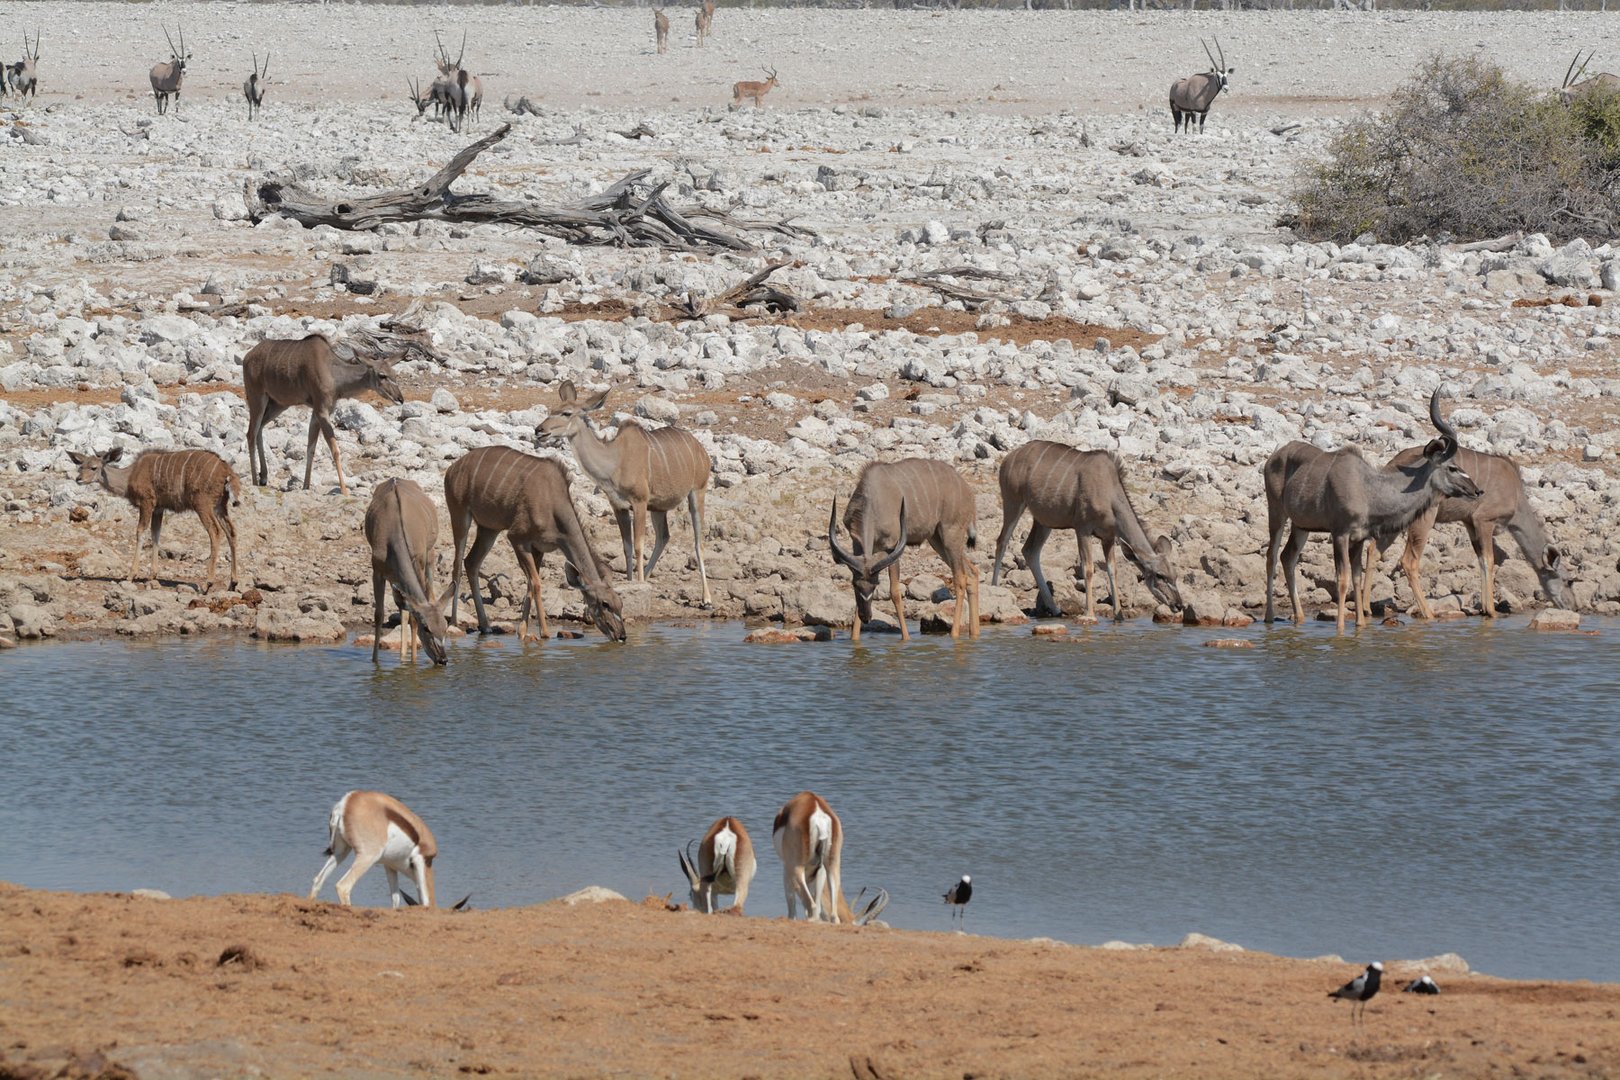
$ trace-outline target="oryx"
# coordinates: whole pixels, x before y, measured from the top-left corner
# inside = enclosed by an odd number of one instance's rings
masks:
[[[1211,52],[1208,43],[1200,39],[1211,64],[1210,71],[1179,79],[1170,87],[1169,104],[1177,132],[1181,131],[1184,119],[1187,131],[1192,131],[1192,118],[1196,114],[1200,134],[1203,129],[1208,110],[1221,91],[1227,88],[1229,77],[1236,69],[1227,66],[1217,36],[1215,40],[1216,52]]]

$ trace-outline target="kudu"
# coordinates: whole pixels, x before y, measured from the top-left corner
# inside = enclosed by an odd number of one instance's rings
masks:
[[[393,908],[400,909],[403,899],[398,880],[399,872],[410,873],[415,881],[421,906],[434,907],[433,863],[437,855],[435,839],[423,820],[396,798],[377,791],[348,791],[334,806],[329,814],[327,860],[315,878],[308,898],[314,901],[326,879],[352,853],[356,856],[354,864],[336,883],[340,905],[350,906],[353,887],[370,868],[381,861],[386,871]]]
[[[476,448],[455,461],[445,473],[444,484],[455,549],[451,588],[451,621],[456,619],[461,569],[466,568],[481,634],[490,629],[478,580],[481,564],[501,532],[505,531],[527,581],[527,596],[519,630],[520,640],[527,641],[529,610],[537,611],[542,639],[548,632],[541,596],[539,566],[546,552],[561,550],[566,560],[565,578],[582,593],[592,622],[612,641],[625,641],[622,602],[607,580],[606,569],[591,547],[571,497],[567,472],[559,461],[525,454],[504,446]],[[476,523],[477,533],[468,551],[468,533]]]
[[[792,797],[780,810],[773,821],[773,844],[783,865],[784,887],[788,918],[797,919],[797,907],[802,901],[808,921],[827,921],[859,925],[874,919],[887,906],[888,894],[881,888],[860,911],[853,910],[844,895],[841,883],[841,859],[844,837],[840,820],[825,800],[809,790]],[[866,894],[864,887],[856,903]]]
[[[449,589],[436,598],[432,596],[433,552],[438,536],[437,509],[422,488],[412,480],[389,478],[377,486],[364,517],[363,532],[371,551],[374,610],[373,664],[378,661],[387,588],[392,584],[394,599],[400,613],[400,661],[415,660],[410,643],[417,636],[434,664],[447,663],[446,641],[448,629],[444,611],[449,599]]]
[[[1271,454],[1263,468],[1268,514],[1268,534],[1265,621],[1274,622],[1273,589],[1280,548],[1295,625],[1303,623],[1303,609],[1297,593],[1297,562],[1310,532],[1328,532],[1333,542],[1336,573],[1336,621],[1339,632],[1344,630],[1346,596],[1355,577],[1358,626],[1369,606],[1366,599],[1367,577],[1360,565],[1365,541],[1387,543],[1444,497],[1478,498],[1481,490],[1457,462],[1459,447],[1455,429],[1440,416],[1438,388],[1430,398],[1430,419],[1441,436],[1424,446],[1420,459],[1410,466],[1378,468],[1368,463],[1354,447],[1327,452],[1307,443],[1292,441]],[[1283,531],[1292,527],[1283,550]]]
[[[1559,93],[1560,102],[1567,107],[1578,97],[1597,94],[1605,95],[1620,92],[1620,76],[1605,72],[1599,73],[1588,78],[1583,78],[1588,65],[1596,52],[1592,49],[1583,60],[1578,50],[1567,71]]]
[[[756,110],[762,106],[761,98],[780,82],[774,69],[767,69],[768,77],[766,81],[739,81],[732,86],[733,99],[727,110],[734,110],[740,107],[744,100],[752,98]]]
[[[36,30],[31,48],[26,31],[24,33],[24,46],[22,59],[9,67],[9,78],[12,90],[21,97],[37,97],[37,63],[39,56],[40,31]],[[3,84],[8,74],[6,70],[0,69],[0,92],[3,92]]]
[[[267,81],[269,55],[268,51],[262,72],[257,59],[256,51],[253,55],[254,70],[243,86],[243,93],[248,105],[248,120],[253,120],[262,107]]]
[[[1542,520],[1530,504],[1518,466],[1508,457],[1459,448],[1456,462],[1483,492],[1478,498],[1448,497],[1433,504],[1408,526],[1400,564],[1410,582],[1416,608],[1426,620],[1434,616],[1419,576],[1423,551],[1434,524],[1464,523],[1481,570],[1481,603],[1484,616],[1496,616],[1494,578],[1496,559],[1494,532],[1499,526],[1511,535],[1537,575],[1549,601],[1561,608],[1573,608],[1566,563],[1560,551],[1550,543]],[[1385,468],[1408,469],[1417,467],[1424,458],[1425,447],[1411,447],[1397,454]]]
[[[1227,88],[1230,74],[1235,73],[1235,68],[1227,67],[1218,37],[1214,40],[1220,58],[1210,51],[1208,43],[1200,39],[1211,64],[1210,71],[1178,79],[1170,88],[1169,103],[1176,131],[1181,132],[1184,119],[1187,133],[1192,131],[1192,117],[1197,116],[1199,134],[1203,132],[1208,110],[1218,95]]]
[[[181,87],[185,68],[191,57],[185,46],[183,30],[180,26],[180,46],[177,50],[165,26],[164,31],[171,50],[171,60],[153,66],[148,74],[156,101],[157,111],[161,115],[167,111],[169,98],[173,96],[176,114],[178,114]]]
[[[1117,587],[1116,548],[1122,546],[1128,559],[1137,566],[1149,591],[1161,602],[1177,610],[1183,606],[1170,556],[1172,548],[1167,536],[1152,540],[1132,505],[1124,485],[1123,466],[1117,455],[1107,451],[1083,451],[1051,441],[1037,440],[1011,451],[1003,460],[998,475],[1003,514],[993,565],[992,584],[998,584],[1005,550],[1026,508],[1034,520],[1021,552],[1037,586],[1036,614],[1062,615],[1039,563],[1043,548],[1053,529],[1073,529],[1080,549],[1077,570],[1083,575],[1087,617],[1094,617],[1093,563],[1089,538],[1096,537],[1101,543],[1115,621],[1124,619],[1123,603]]]
[[[950,636],[959,637],[965,598],[969,636],[979,635],[979,573],[967,551],[976,543],[975,502],[971,488],[955,469],[944,462],[911,457],[894,463],[869,463],[862,471],[842,518],[853,548],[846,551],[837,538],[837,505],[835,497],[826,535],[833,558],[851,571],[857,609],[851,639],[859,642],[862,624],[871,618],[873,597],[879,574],[888,569],[892,598],[902,639],[908,639],[898,561],[907,547],[927,543],[942,557],[950,571],[955,604]]]
[[[71,460],[80,467],[79,482],[94,483],[135,505],[139,514],[128,580],[136,579],[143,534],[150,530],[153,548],[151,580],[158,577],[159,543],[165,512],[196,512],[210,538],[210,554],[206,579],[198,587],[205,593],[213,588],[221,535],[228,541],[230,556],[229,588],[234,590],[237,577],[236,533],[228,515],[228,506],[240,506],[240,480],[228,464],[209,450],[143,451],[127,467],[115,468],[123,453],[117,447],[102,456],[69,453]]]
[[[628,579],[643,582],[650,576],[669,539],[668,513],[685,500],[691,517],[696,561],[702,585],[702,606],[713,606],[702,553],[705,499],[713,462],[695,436],[675,426],[649,430],[633,420],[623,421],[614,440],[603,440],[592,427],[587,414],[601,408],[611,390],[604,390],[581,400],[571,380],[565,380],[559,388],[561,407],[537,427],[537,438],[570,444],[582,469],[594,480],[611,504],[624,548]],[[647,520],[650,512],[654,531],[653,549],[643,563]]]
[[[654,23],[657,54],[667,54],[670,23],[662,8],[654,10]]]
[[[435,35],[439,54],[436,63],[441,78],[433,86],[443,85],[441,97],[450,118],[451,131],[460,131],[469,116],[474,122],[478,121],[483,96],[481,79],[472,75],[461,66],[465,54],[466,36],[464,31],[460,54],[455,61],[451,61],[436,30]]]
[[[712,22],[712,8],[705,4],[698,9],[695,15],[695,23],[696,43],[699,47],[703,46],[711,28]]]
[[[691,903],[695,910],[704,913],[714,913],[718,910],[716,898],[723,895],[735,896],[731,911],[739,916],[743,914],[750,884],[756,873],[757,863],[751,839],[746,829],[738,819],[727,815],[718,819],[710,826],[700,842],[695,840],[688,844],[686,852],[678,852],[682,871],[689,883]],[[690,851],[695,844],[698,850],[695,864]]]

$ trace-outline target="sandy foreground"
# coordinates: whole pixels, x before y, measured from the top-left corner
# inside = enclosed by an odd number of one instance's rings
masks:
[[[1111,950],[944,934],[844,928],[668,912],[662,901],[589,903],[461,913],[351,909],[284,896],[229,896],[175,901],[38,892],[0,884],[0,1077],[402,1076],[424,1075],[780,1077],[1291,1076],[1309,1077],[1612,1076],[1620,1072],[1620,987],[1586,983],[1513,982],[1476,975],[1442,975],[1438,998],[1386,992],[1369,1004],[1365,1027],[1353,1030],[1346,1006],[1324,995],[1356,972],[1358,964],[1195,949]],[[1392,963],[1386,987],[1418,972]]]

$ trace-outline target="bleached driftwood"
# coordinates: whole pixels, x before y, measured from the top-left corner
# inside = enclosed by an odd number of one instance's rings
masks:
[[[765,283],[766,279],[777,270],[790,264],[786,261],[775,261],[742,282],[713,297],[699,297],[690,293],[676,309],[687,317],[699,318],[712,314],[724,314],[735,320],[759,316],[766,313],[777,314],[800,311],[803,304],[798,297],[783,289]]]

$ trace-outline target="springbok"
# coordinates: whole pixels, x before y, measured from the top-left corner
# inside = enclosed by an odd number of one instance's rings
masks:
[[[527,641],[529,610],[537,611],[542,639],[548,632],[541,596],[539,566],[546,552],[560,550],[565,555],[565,580],[582,592],[591,620],[610,641],[625,641],[622,602],[607,580],[606,568],[592,549],[572,501],[566,468],[556,459],[535,457],[501,445],[472,449],[446,469],[444,484],[455,549],[451,588],[451,621],[456,620],[460,573],[465,566],[481,634],[489,631],[479,580],[479,568],[499,534],[504,530],[527,580],[527,596],[519,630],[520,641]],[[467,547],[468,532],[475,523],[478,529],[470,551]]]
[[[479,117],[483,95],[481,79],[472,75],[462,67],[467,36],[464,30],[460,53],[455,61],[451,61],[436,30],[435,35],[439,54],[436,63],[440,76],[433,86],[438,87],[442,84],[441,99],[450,115],[451,131],[459,131],[470,115],[475,123]]]
[[[1495,530],[1500,526],[1514,538],[1523,554],[1536,573],[1550,602],[1561,608],[1573,608],[1566,563],[1559,550],[1550,543],[1542,520],[1530,504],[1518,466],[1508,457],[1460,448],[1457,452],[1457,464],[1483,491],[1478,498],[1447,497],[1433,504],[1408,526],[1400,564],[1410,583],[1417,609],[1426,620],[1434,617],[1419,575],[1423,550],[1434,525],[1461,522],[1466,527],[1481,569],[1481,607],[1486,617],[1495,617]],[[1408,469],[1418,466],[1424,457],[1425,447],[1408,447],[1389,461],[1386,469]]]
[[[1367,608],[1367,576],[1360,565],[1365,541],[1387,542],[1414,522],[1438,500],[1449,497],[1477,498],[1481,489],[1457,461],[1459,446],[1454,428],[1442,418],[1439,408],[1440,391],[1436,389],[1430,399],[1430,417],[1440,436],[1423,447],[1420,459],[1410,466],[1375,468],[1356,449],[1348,447],[1329,452],[1299,441],[1289,442],[1272,454],[1263,467],[1268,513],[1268,535],[1265,622],[1274,622],[1273,587],[1285,526],[1293,526],[1281,554],[1295,625],[1303,624],[1303,609],[1297,593],[1297,562],[1310,532],[1326,532],[1332,537],[1337,580],[1336,617],[1338,632],[1344,632],[1346,596],[1355,577],[1358,626]]]
[[[783,865],[784,887],[789,920],[797,918],[798,903],[803,902],[807,920],[862,925],[877,917],[887,905],[889,897],[885,889],[877,889],[872,900],[856,912],[846,900],[841,885],[841,860],[843,832],[840,820],[824,799],[809,790],[792,797],[780,810],[773,821],[773,844]],[[857,898],[858,904],[867,890],[863,888]]]
[[[153,547],[151,579],[157,579],[160,535],[165,512],[196,512],[211,540],[207,578],[198,586],[205,594],[213,588],[221,535],[228,541],[230,556],[229,588],[234,590],[237,576],[236,533],[228,515],[228,506],[240,506],[240,480],[227,463],[213,452],[204,450],[143,450],[127,467],[115,468],[123,453],[116,447],[102,456],[68,453],[71,460],[79,466],[79,482],[96,484],[136,506],[139,515],[131,561],[129,581],[137,577],[143,533],[150,529]]]
[[[1200,39],[1211,64],[1210,71],[1179,79],[1170,87],[1169,102],[1176,131],[1180,132],[1185,118],[1187,132],[1192,132],[1192,119],[1196,114],[1200,135],[1203,130],[1208,111],[1217,96],[1228,87],[1229,76],[1236,71],[1227,65],[1217,36],[1215,43],[1220,55],[1218,60],[1205,41]]]
[[[1577,97],[1595,94],[1611,94],[1620,92],[1620,76],[1605,72],[1599,73],[1588,78],[1583,78],[1588,64],[1596,53],[1592,49],[1583,61],[1578,50],[1567,71],[1559,93],[1560,102],[1567,107],[1572,104]]]
[[[268,51],[262,72],[261,72],[255,51],[253,54],[254,72],[244,83],[243,90],[248,106],[248,119],[252,121],[262,107],[267,81],[269,55]]]
[[[331,417],[337,401],[372,390],[396,405],[404,401],[403,392],[393,376],[390,360],[409,355],[436,356],[419,340],[414,326],[402,334],[384,330],[353,330],[337,343],[317,332],[300,339],[267,339],[252,348],[242,359],[243,382],[249,417],[247,436],[252,481],[261,487],[268,483],[268,463],[263,441],[263,428],[292,406],[309,406],[312,411],[308,433],[304,489],[310,489],[316,444],[323,434],[334,460],[341,493],[348,494]]]
[[[410,643],[417,635],[434,664],[447,663],[445,640],[448,629],[443,611],[449,599],[449,589],[436,598],[432,596],[433,552],[438,536],[437,509],[420,486],[410,479],[390,478],[377,485],[365,515],[362,529],[371,551],[374,604],[373,664],[378,661],[387,587],[391,584],[400,616],[400,661],[415,659]]]
[[[167,110],[169,97],[173,96],[176,114],[178,111],[183,74],[192,54],[186,51],[183,33],[183,27],[179,27],[180,35],[180,48],[176,49],[165,25],[163,29],[171,50],[171,60],[152,66],[149,76],[159,115],[164,114]]]
[[[746,98],[752,98],[756,109],[762,107],[761,98],[773,88],[779,84],[777,75],[774,69],[767,69],[768,77],[766,81],[741,81],[734,83],[732,88],[733,98],[727,110],[736,110]]]
[[[946,463],[911,457],[895,463],[870,463],[862,470],[842,518],[854,550],[847,550],[838,542],[836,497],[829,522],[827,538],[834,560],[851,570],[857,610],[851,640],[859,641],[863,623],[871,618],[873,597],[879,574],[888,569],[892,598],[902,639],[908,639],[898,561],[907,547],[927,542],[949,567],[955,603],[950,636],[959,637],[964,597],[967,602],[969,636],[979,635],[979,573],[967,551],[976,544],[975,501],[971,488],[955,469]]]
[[[699,7],[695,15],[695,21],[696,43],[699,47],[703,46],[712,24],[712,10],[705,4]]]
[[[386,872],[393,909],[401,908],[403,900],[397,876],[402,872],[409,873],[416,883],[421,906],[434,907],[433,862],[437,854],[436,841],[424,821],[399,800],[381,792],[356,790],[348,792],[334,805],[329,816],[327,860],[315,878],[308,898],[314,901],[327,878],[352,852],[356,857],[353,865],[336,883],[340,905],[350,906],[353,887],[371,867],[381,862]]]
[[[650,577],[669,539],[668,514],[684,500],[691,516],[697,567],[701,576],[703,608],[713,606],[702,551],[706,491],[712,466],[709,455],[694,435],[674,426],[649,430],[633,420],[622,421],[614,440],[604,440],[591,426],[588,414],[601,408],[612,388],[581,399],[571,379],[559,386],[560,409],[537,426],[537,439],[570,444],[581,467],[596,483],[611,504],[623,543],[628,580],[643,581]],[[643,564],[646,526],[650,511],[654,532],[653,548]]]
[[[1040,566],[1041,552],[1053,528],[1075,530],[1086,597],[1085,616],[1094,617],[1093,563],[1089,539],[1094,536],[1101,542],[1115,621],[1125,618],[1116,576],[1116,542],[1140,571],[1147,587],[1156,599],[1177,610],[1183,606],[1170,557],[1172,548],[1167,536],[1152,540],[1134,509],[1124,486],[1123,465],[1117,455],[1108,451],[1083,451],[1051,441],[1035,440],[1010,452],[1003,460],[998,475],[1003,514],[993,565],[992,584],[998,584],[1005,550],[1026,508],[1034,520],[1021,552],[1037,584],[1036,614],[1062,615]]]
[[[661,7],[654,12],[655,17],[654,22],[656,45],[656,52],[661,55],[667,53],[670,22]]]
[[[731,909],[737,915],[743,915],[748,891],[758,867],[748,831],[736,817],[726,816],[718,819],[710,826],[700,842],[695,840],[688,844],[686,852],[678,852],[682,870],[689,883],[692,907],[699,912],[714,913],[718,910],[716,898],[722,895],[734,895],[735,899]],[[691,859],[691,849],[694,844],[698,847],[696,863]]]
[[[23,58],[10,66],[9,76],[12,90],[22,97],[35,97],[37,93],[37,63],[39,55],[39,33],[37,29],[31,47],[25,30]],[[0,69],[0,83],[4,82],[6,72]]]

